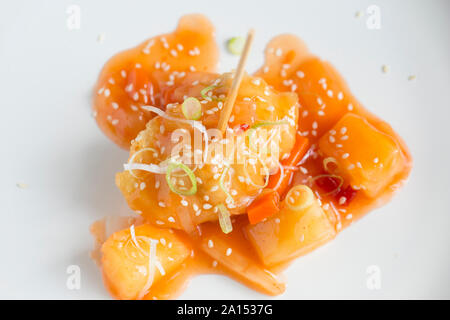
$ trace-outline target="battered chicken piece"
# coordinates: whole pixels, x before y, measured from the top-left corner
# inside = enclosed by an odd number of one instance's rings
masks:
[[[225,74],[212,80],[209,75],[206,81],[195,80],[193,83],[177,89],[176,95],[197,98],[201,107],[201,117],[193,125],[187,121],[183,113],[181,103],[168,104],[165,114],[152,119],[131,145],[130,162],[157,165],[161,173],[154,173],[141,170],[129,170],[117,174],[116,183],[126,198],[130,207],[143,216],[146,221],[162,226],[192,230],[199,223],[218,219],[218,205],[224,205],[232,215],[245,213],[246,208],[265,186],[268,175],[277,169],[279,159],[287,156],[295,143],[298,115],[297,96],[292,93],[280,93],[271,89],[262,79],[245,76],[242,82],[229,124],[227,135],[222,138],[216,136],[216,129],[225,97],[231,85],[232,74]],[[203,128],[208,129],[209,141],[207,149],[204,141],[198,146],[198,139],[205,136]],[[176,169],[168,175],[166,173],[168,166]],[[181,154],[178,150],[189,151]],[[190,152],[190,157],[184,157]]]

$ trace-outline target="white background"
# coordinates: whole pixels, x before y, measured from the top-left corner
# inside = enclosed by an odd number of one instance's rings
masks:
[[[103,136],[90,115],[90,94],[100,69],[107,59],[120,50],[136,45],[148,37],[172,30],[183,13],[198,12],[206,13],[215,23],[220,46],[229,37],[244,34],[251,27],[256,29],[256,41],[247,70],[253,71],[261,64],[264,45],[276,34],[290,32],[301,36],[316,54],[331,61],[348,81],[354,93],[369,109],[388,121],[405,138],[416,160],[409,183],[389,204],[374,212],[339,235],[335,241],[294,263],[287,271],[288,287],[282,298],[450,298],[450,149],[449,140],[450,96],[450,1],[444,1],[210,1],[105,1],[31,1],[0,1],[0,211],[2,228],[0,232],[0,298],[86,299],[109,298],[102,284],[100,273],[88,256],[92,243],[88,228],[93,221],[105,215],[126,214],[129,210],[114,183],[114,176],[127,157],[127,153],[119,149]],[[199,276],[192,281],[181,298],[194,299],[267,298],[227,278],[216,276]],[[373,3],[381,8],[381,30],[369,30],[366,26],[367,14],[355,19],[355,11],[365,11]],[[81,267],[81,289],[73,291],[66,288],[66,269],[71,263]],[[81,29],[69,31],[66,25],[66,9],[72,3],[81,7]],[[381,290],[368,290],[366,269],[373,264],[381,269]],[[227,70],[237,64],[237,58],[222,52],[221,71]],[[383,64],[390,65],[390,72],[385,74],[380,71]],[[100,32],[105,34],[104,43],[96,42]],[[29,188],[19,189],[16,183],[26,183]],[[407,81],[408,75],[417,75],[416,81]]]

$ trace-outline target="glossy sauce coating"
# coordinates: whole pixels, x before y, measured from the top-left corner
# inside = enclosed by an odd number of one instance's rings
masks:
[[[243,79],[229,123],[230,129],[229,135],[217,141],[210,141],[208,148],[210,163],[190,166],[196,175],[198,192],[192,196],[185,196],[176,194],[170,190],[165,175],[138,171],[117,173],[116,182],[132,209],[139,212],[148,221],[160,226],[192,230],[194,226],[203,222],[217,219],[217,206],[221,203],[226,204],[231,214],[243,214],[249,204],[260,192],[259,186],[264,185],[264,175],[260,174],[261,166],[260,160],[271,160],[250,157],[248,164],[239,163],[237,157],[249,151],[249,137],[241,129],[242,123],[251,126],[261,123],[277,123],[284,120],[284,125],[265,126],[267,139],[278,133],[280,139],[276,146],[280,148],[278,159],[289,153],[294,143],[298,117],[297,97],[291,93],[279,93],[272,90],[260,79],[247,76]],[[195,155],[197,150],[193,140],[196,134],[202,136],[188,124],[165,119],[158,116],[149,122],[145,130],[140,133],[132,145],[130,156],[145,149],[133,162],[158,164],[172,158],[172,151],[179,142],[171,139],[174,130],[182,129],[188,136],[186,145]],[[183,96],[198,97],[202,106],[202,115],[200,120],[207,129],[216,128],[223,103],[215,98],[210,101],[202,98],[200,91],[214,83],[218,83],[218,87],[213,90],[215,96],[225,96],[231,82],[230,74],[226,74],[209,81],[209,74],[204,81],[195,80],[185,87],[179,87],[175,93]],[[227,146],[231,151],[230,165],[214,164],[214,150],[226,152]],[[176,119],[185,119],[179,104],[172,104],[167,107],[166,113]],[[177,179],[181,189],[192,184],[186,175]],[[228,194],[219,185],[223,174]],[[232,198],[233,204],[228,201],[228,197]],[[254,166],[249,161],[256,161]],[[273,164],[268,162],[267,168]],[[229,147],[234,143],[235,147]]]
[[[311,187],[320,200],[324,209],[335,224],[338,231],[347,226],[371,210],[386,203],[405,182],[412,167],[412,157],[404,141],[390,126],[363,107],[352,94],[346,82],[333,66],[310,53],[303,41],[292,35],[280,35],[270,41],[266,48],[266,64],[255,73],[263,78],[278,90],[286,89],[297,93],[300,102],[299,117],[299,132],[313,143],[309,156],[303,160],[294,178],[294,184],[305,184]],[[341,197],[337,198],[336,193],[328,194],[311,180],[322,174],[335,174],[344,177],[342,189],[351,186],[356,191],[351,202]],[[360,182],[364,182],[361,173],[359,179],[349,179],[355,171],[367,172],[374,167],[381,169],[374,172],[374,179],[382,182],[373,193],[361,189]],[[338,171],[333,170],[333,163],[329,166],[329,170],[324,170],[324,160],[329,157],[334,157],[340,163]],[[396,162],[391,171],[385,170],[390,164],[393,153]]]
[[[129,149],[131,142],[154,115],[142,109],[142,105],[152,105],[162,108],[166,105],[165,96],[173,87],[177,87],[179,83],[189,72],[215,72],[218,62],[218,48],[214,40],[214,27],[206,17],[196,14],[183,16],[180,20],[176,29],[173,33],[161,35],[147,40],[136,47],[117,54],[106,63],[101,72],[94,90],[93,108],[95,117],[100,128],[111,140],[124,149]]]
[[[138,280],[125,280],[120,271],[129,261],[123,250],[116,250],[132,239],[130,229],[123,230],[109,238],[103,248],[103,264],[116,261],[103,268],[106,285],[116,298],[166,299],[175,297],[182,291],[191,276],[201,273],[212,273],[225,274],[256,290],[271,295],[281,294],[285,289],[285,284],[275,275],[295,258],[305,254],[332,239],[345,227],[372,209],[387,202],[406,180],[412,167],[412,158],[404,142],[389,125],[364,109],[351,94],[346,83],[331,65],[310,54],[303,42],[294,36],[278,36],[268,44],[266,51],[266,64],[255,74],[263,79],[276,90],[295,92],[300,102],[298,110],[298,132],[311,140],[311,149],[298,165],[291,186],[308,186],[305,198],[297,203],[293,197],[301,197],[301,192],[284,194],[280,212],[255,225],[250,225],[245,214],[232,217],[233,231],[225,235],[212,215],[207,215],[208,219],[202,220],[191,213],[177,216],[191,217],[189,229],[176,218],[171,224],[167,216],[183,210],[185,204],[172,202],[166,212],[153,205],[152,197],[161,197],[161,191],[154,192],[154,175],[145,173],[137,180],[125,172],[118,175],[117,182],[133,210],[139,210],[145,221],[157,226],[139,228],[136,222],[137,235],[159,240],[158,250],[161,260],[168,262],[172,250],[166,240],[161,241],[161,232],[165,233],[172,243],[178,241],[178,248],[189,248],[191,254],[179,254],[177,266],[167,262],[167,275],[158,278],[144,296],[139,296],[146,270],[150,270],[151,264],[145,258],[134,264],[142,272],[136,276]],[[167,94],[168,99],[175,103],[172,112],[180,114],[176,106],[187,96],[198,96],[200,88],[209,83],[214,76],[205,74],[205,83],[187,83]],[[160,130],[163,120],[155,117],[148,125],[141,138],[137,140],[131,152],[153,145],[154,133]],[[248,128],[245,124],[253,124],[247,111],[236,108],[236,128]],[[206,126],[214,126],[217,121],[217,116],[209,115],[203,119]],[[143,189],[138,182],[143,179],[150,179]],[[118,290],[124,281],[130,281],[130,285]],[[360,152],[360,148],[370,146],[370,152]],[[154,216],[165,220],[163,224],[156,223]],[[155,160],[147,155],[145,162]],[[288,151],[294,143],[288,142]],[[166,227],[184,230],[160,229]],[[194,205],[187,200],[188,207]],[[164,181],[159,182],[160,189]],[[132,247],[131,252],[138,250]]]

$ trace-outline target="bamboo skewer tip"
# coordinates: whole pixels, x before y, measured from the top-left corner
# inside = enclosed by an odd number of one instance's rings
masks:
[[[250,29],[247,36],[243,51],[240,58],[233,80],[231,87],[226,99],[218,124],[218,128],[223,134],[228,126],[228,121],[230,117],[239,89],[245,70],[245,66],[250,50],[253,41],[254,35],[254,29]]]

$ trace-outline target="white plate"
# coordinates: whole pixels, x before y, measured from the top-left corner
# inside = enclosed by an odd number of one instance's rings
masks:
[[[256,40],[248,69],[253,71],[262,63],[262,50],[271,37],[282,32],[294,33],[306,40],[312,51],[332,62],[348,81],[355,95],[372,111],[390,123],[405,138],[416,160],[409,183],[388,205],[374,212],[339,235],[336,240],[294,263],[287,271],[288,287],[282,298],[450,298],[450,173],[449,119],[450,115],[450,38],[449,1],[261,1],[81,1],[30,1],[3,1],[0,6],[1,178],[0,184],[2,225],[0,240],[0,298],[38,298],[77,299],[108,298],[98,270],[88,256],[92,243],[88,228],[95,219],[110,214],[127,214],[129,210],[114,183],[114,176],[128,155],[117,148],[100,132],[90,114],[90,93],[100,69],[109,57],[121,50],[137,44],[147,37],[172,30],[183,13],[200,12],[207,14],[215,23],[220,46],[228,37],[245,34],[250,26],[256,29]],[[227,278],[216,276],[200,276],[192,281],[182,298],[192,299],[267,298]],[[80,30],[68,30],[66,10],[75,3],[81,10]],[[69,290],[66,285],[69,265],[78,265],[81,271],[81,289]],[[369,17],[366,11],[371,3],[380,8],[381,29],[368,29],[366,22]],[[221,68],[223,72],[235,66],[238,59],[223,52]],[[380,274],[380,288],[374,290],[367,282],[373,275],[371,265]],[[380,72],[383,64],[391,66],[387,74]],[[28,184],[26,189],[17,188],[16,183]],[[355,18],[356,11],[365,12],[361,18]],[[417,80],[408,81],[408,75],[417,75]],[[103,33],[103,44],[96,40]]]

